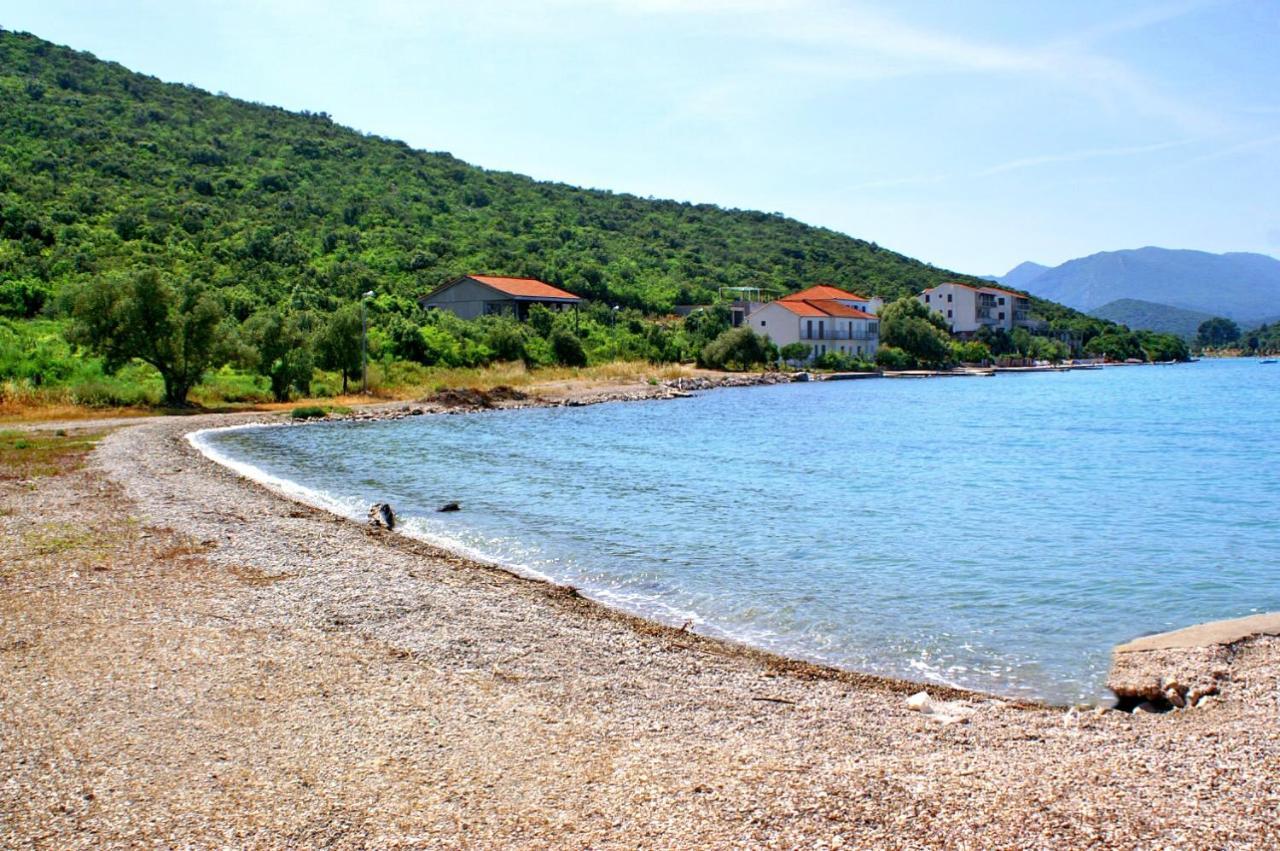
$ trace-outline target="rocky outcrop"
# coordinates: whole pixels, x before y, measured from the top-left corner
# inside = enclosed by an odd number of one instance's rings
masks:
[[[1197,625],[1176,631],[1143,637],[1115,648],[1107,687],[1117,695],[1117,707],[1128,711],[1161,712],[1203,706],[1225,690],[1231,681],[1231,664],[1241,643],[1255,636],[1280,634],[1280,613],[1270,613]]]

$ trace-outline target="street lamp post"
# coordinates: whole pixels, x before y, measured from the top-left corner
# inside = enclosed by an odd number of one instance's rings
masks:
[[[615,360],[618,358],[620,350],[619,342],[616,333],[616,323],[618,312],[621,306],[615,305],[612,307],[611,320],[611,329],[614,340]]]
[[[362,314],[362,330],[361,349],[362,371],[362,394],[367,395],[368,388],[367,377],[367,306],[368,300],[374,296],[374,291],[369,291],[362,294],[361,302]]]

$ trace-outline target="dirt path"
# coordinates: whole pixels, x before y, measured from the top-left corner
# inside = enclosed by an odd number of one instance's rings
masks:
[[[112,433],[91,457],[74,447],[46,454],[37,470],[7,453],[0,481],[0,847],[196,846],[467,847],[1275,847],[1280,819],[1279,639],[1260,637],[1234,646],[1222,693],[1202,709],[1156,716],[1017,708],[957,693],[956,723],[942,723],[906,707],[908,686],[855,675],[839,677],[601,611],[586,601],[289,503],[208,463],[181,439],[200,419],[150,421]]]

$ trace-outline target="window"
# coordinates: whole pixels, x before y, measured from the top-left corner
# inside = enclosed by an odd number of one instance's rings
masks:
[[[766,320],[760,320],[760,327],[765,327],[767,324]]]
[[[952,302],[953,298],[952,294],[948,293],[947,296],[947,301],[948,303]]]
[[[998,300],[998,304],[1000,305],[1004,305],[1005,303],[1005,298],[1003,297],[999,297]]]
[[[951,309],[947,310],[947,317],[948,319],[952,318],[953,312]]]
[[[925,302],[926,304],[930,303],[931,299],[931,298],[930,294],[926,293],[925,296]]]
[[[813,321],[813,319],[806,320],[806,337],[812,340],[813,336]]]
[[[818,332],[819,338],[825,338],[824,330],[825,320],[818,320]],[[825,353],[825,346],[824,351]]]
[[[998,313],[998,319],[1000,320],[1004,320],[1005,318],[1005,312],[1002,311]]]

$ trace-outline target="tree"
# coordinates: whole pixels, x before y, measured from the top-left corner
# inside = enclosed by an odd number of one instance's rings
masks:
[[[566,366],[579,367],[587,365],[587,358],[580,339],[568,329],[562,328],[556,328],[551,332],[550,341],[553,356],[557,363]]]
[[[880,313],[880,344],[900,349],[920,364],[938,367],[948,362],[951,353],[950,344],[951,340],[944,318],[913,297],[905,296],[885,306]]]
[[[256,371],[270,380],[273,397],[278,401],[287,401],[292,388],[304,394],[309,392],[313,366],[313,360],[301,319],[297,314],[285,314],[276,308],[268,308],[252,315],[245,323],[243,330],[246,341],[252,348],[251,360]]]
[[[347,394],[349,377],[360,373],[362,366],[362,351],[361,347],[363,328],[359,304],[347,304],[331,314],[320,328],[315,340],[314,347],[318,363],[321,368],[339,371],[342,377],[342,393]]]
[[[49,288],[42,283],[31,279],[19,279],[0,283],[0,316],[23,318],[32,318],[38,314],[50,296]]]
[[[875,364],[883,369],[893,371],[909,369],[913,364],[913,359],[905,352],[893,346],[881,345],[877,350],[875,357]]]
[[[1189,360],[1190,354],[1185,340],[1175,334],[1146,332],[1141,332],[1140,336],[1142,349],[1147,360],[1155,362],[1162,361],[1184,361]]]
[[[1116,361],[1134,358],[1144,358],[1144,354],[1137,336],[1122,326],[1118,326],[1089,340],[1083,348],[1086,353],[1093,356],[1102,356]]]
[[[986,344],[977,340],[972,340],[967,342],[953,342],[951,346],[953,360],[963,363],[981,363],[991,360],[992,352]]]
[[[810,347],[804,343],[800,342],[792,342],[781,347],[780,356],[783,360],[789,363],[798,363],[807,360],[810,356]]]
[[[777,359],[777,349],[769,339],[756,334],[749,328],[745,326],[723,332],[703,348],[699,359],[702,366],[718,369],[747,369],[755,365],[771,363]]]
[[[1235,342],[1241,337],[1241,330],[1235,322],[1229,319],[1219,317],[1215,317],[1200,324],[1197,331],[1196,344],[1202,348],[1219,348]]]
[[[228,335],[223,327],[224,313],[220,302],[200,284],[187,280],[177,287],[157,271],[148,269],[121,281],[99,278],[75,294],[67,339],[103,357],[105,368],[112,372],[135,359],[151,364],[163,378],[165,403],[174,407],[186,406],[188,393],[214,361],[227,354]]]
[[[1027,353],[1028,356],[1037,360],[1044,360],[1053,363],[1059,363],[1069,357],[1070,351],[1067,345],[1059,340],[1049,338],[1041,336],[1036,336],[1031,338]]]

